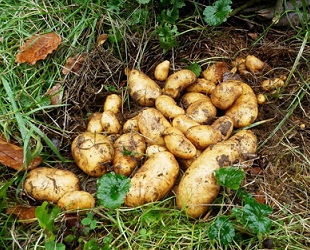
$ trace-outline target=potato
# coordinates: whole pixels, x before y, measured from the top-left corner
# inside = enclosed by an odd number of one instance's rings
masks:
[[[176,128],[172,127],[168,127],[164,132],[164,139],[166,146],[171,153],[178,158],[187,159],[193,158],[196,154],[196,149],[194,145],[189,141],[181,131]]]
[[[122,135],[114,142],[114,149],[115,155],[114,153],[113,168],[115,173],[124,175],[129,176],[138,165],[138,160],[144,156],[146,148],[146,144],[143,137],[137,133],[127,133]]]
[[[201,150],[197,149],[196,148],[196,152],[195,156],[189,159],[183,159],[179,158],[177,159],[181,168],[184,170],[185,170],[190,167],[193,162],[197,159],[202,152]]]
[[[165,197],[168,193],[173,187],[175,183],[179,173],[179,166],[177,161],[173,155],[169,151],[164,151],[151,155],[147,160],[135,174],[131,179],[131,186],[125,198],[125,205],[130,207],[134,207],[148,203],[160,200]]]
[[[182,106],[186,109],[188,108],[188,106],[195,102],[199,100],[209,100],[209,97],[202,93],[193,92],[190,92],[186,93],[182,96],[181,101]]]
[[[89,193],[85,191],[71,191],[66,193],[59,199],[57,203],[58,207],[63,208],[66,210],[70,210],[89,209],[95,207],[95,200],[93,196]]]
[[[170,61],[166,60],[160,63],[155,67],[154,76],[156,80],[160,81],[164,81],[168,78],[170,66]]]
[[[240,81],[240,85],[242,86],[242,94],[233,104],[226,112],[225,115],[230,117],[233,120],[235,129],[236,128],[241,128],[249,125],[253,123],[256,119],[258,115],[258,108],[257,99],[255,94],[251,87],[245,83],[241,82]]]
[[[122,99],[119,95],[115,94],[112,94],[107,96],[105,102],[104,101],[103,111],[110,111],[115,114],[119,113],[122,105]]]
[[[164,146],[165,144],[163,136],[164,131],[169,127],[172,125],[168,122],[168,121],[163,115],[162,113],[154,108],[148,108],[139,113],[138,118],[138,125],[140,133],[145,137],[146,142],[150,144],[150,145],[155,144]]]
[[[209,80],[202,78],[198,78],[195,83],[194,83],[188,87],[186,89],[187,92],[194,92],[198,93],[211,94],[211,93],[216,86],[216,84],[210,80]]]
[[[166,118],[173,118],[179,115],[185,114],[185,110],[177,105],[174,99],[171,97],[167,95],[161,95],[156,99],[155,104],[156,109],[160,111]]]
[[[111,163],[113,159],[114,155],[114,151],[113,146],[110,140],[105,136],[101,134],[85,132],[78,135],[73,141],[71,146],[71,150],[73,158],[78,167],[87,174],[91,176],[97,177],[101,176],[107,172],[107,168]]]
[[[256,152],[257,144],[256,136],[250,131],[244,130],[237,133],[229,139],[218,143],[205,149],[185,172],[181,179],[176,192],[176,202],[178,208],[184,210],[187,215],[194,218],[202,216],[208,210],[208,205],[212,203],[217,196],[221,186],[218,185],[214,176],[214,171],[219,169],[221,167],[233,165],[237,161],[241,161],[246,160],[245,156]]]
[[[262,82],[261,82],[260,86],[263,91],[272,91],[276,90],[276,89],[284,86],[285,84],[284,80],[281,78],[275,77],[277,78],[271,79],[267,79]]]
[[[262,71],[264,69],[265,65],[266,64],[259,59],[253,55],[248,55],[245,59],[245,65],[248,70],[253,73],[257,73]]]
[[[229,108],[234,103],[237,98],[241,96],[242,92],[242,86],[240,85],[240,81],[234,80],[227,80],[229,81],[222,82],[218,84],[212,92],[210,98],[211,96],[211,101],[213,105],[222,110],[225,110]]]
[[[128,78],[127,82],[128,82],[129,93],[132,99],[136,102],[141,106],[154,106],[155,101],[158,96],[161,95],[161,89],[157,84],[157,83],[147,76],[147,75],[140,71],[135,69],[129,71],[127,76]]]
[[[199,125],[199,123],[195,121],[186,115],[177,115],[172,121],[172,126],[178,129],[183,133],[184,133],[191,127]]]
[[[98,112],[94,112],[89,118],[87,125],[87,131],[93,133],[100,133],[104,130],[103,129],[101,122],[102,113]]]
[[[120,123],[118,119],[114,113],[110,111],[105,111],[102,113],[101,120],[101,124],[104,132],[108,134],[116,134],[120,132],[121,127]]]
[[[154,154],[159,152],[168,151],[168,149],[164,146],[155,145],[151,145],[147,147],[146,150],[146,154],[148,157]]]
[[[205,78],[205,79],[215,83],[221,82],[223,79],[223,75],[224,73],[229,71],[226,63],[224,62],[217,62],[217,63],[210,65],[207,69],[202,72],[202,77]]]
[[[231,71],[233,72],[231,73],[235,73],[237,72],[242,75],[246,75],[251,73],[247,70],[245,62],[245,59],[243,58],[236,58],[236,60],[232,62],[233,68]]]
[[[259,94],[255,97],[257,98],[257,103],[260,105],[265,104],[267,100],[265,95],[263,94]]]
[[[212,128],[221,132],[222,139],[220,140],[227,140],[231,135],[233,131],[233,120],[229,117],[225,115],[223,115],[214,121],[211,125]]]
[[[123,125],[123,130],[122,128],[123,133],[133,132],[133,131],[137,132],[139,131],[138,122],[138,115],[135,116],[131,118],[126,120],[126,121]]]
[[[25,181],[23,185],[24,190],[31,196],[37,200],[50,202],[55,203],[66,193],[71,191],[75,191],[79,190],[79,180],[75,174],[67,170],[63,170],[54,168],[46,167],[40,167],[30,171],[27,175]]]
[[[207,124],[213,121],[214,118],[216,117],[217,111],[216,107],[213,105],[210,99],[211,98],[208,98],[204,100],[199,100],[191,104],[186,110],[186,115],[195,121],[201,124]]]
[[[176,98],[180,96],[181,91],[183,90],[196,81],[197,78],[194,72],[190,70],[184,69],[176,72],[170,75],[166,81],[163,89],[163,93],[172,97],[172,98]]]

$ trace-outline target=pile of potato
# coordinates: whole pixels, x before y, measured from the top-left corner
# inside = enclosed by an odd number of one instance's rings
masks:
[[[90,176],[99,177],[112,170],[116,173],[131,177],[131,187],[124,200],[126,206],[133,207],[162,199],[173,189],[175,191],[177,207],[191,217],[196,218],[204,214],[217,196],[220,188],[214,177],[214,170],[239,162],[246,161],[256,152],[257,139],[251,130],[241,129],[251,124],[256,120],[258,113],[258,105],[257,98],[251,87],[246,83],[229,77],[237,72],[241,74],[256,73],[264,68],[265,64],[253,56],[235,62],[233,70],[229,70],[226,63],[222,62],[215,63],[202,72],[201,77],[197,77],[193,72],[187,69],[183,69],[170,74],[170,61],[164,61],[155,68],[154,77],[150,77],[136,69],[126,70],[128,81],[128,88],[131,99],[142,107],[140,112],[135,116],[125,121],[118,119],[121,110],[123,99],[118,95],[112,94],[107,97],[103,106],[103,112],[94,113],[89,120],[86,131],[80,134],[73,140],[71,148],[73,157],[78,167]],[[49,170],[48,176],[41,177],[41,183],[36,182],[43,169],[39,168],[31,171],[26,178],[24,187],[26,191],[36,199],[54,202],[67,209],[93,207],[95,202],[92,196],[83,191],[79,191],[78,179],[71,173],[61,173],[56,170]],[[72,198],[76,192],[83,192],[84,198],[78,195],[76,199]],[[39,192],[47,191],[44,195],[38,195]],[[48,197],[57,192],[57,197]],[[180,167],[185,171],[181,176]],[[71,182],[66,178],[71,175]],[[235,134],[234,129],[239,129]]]

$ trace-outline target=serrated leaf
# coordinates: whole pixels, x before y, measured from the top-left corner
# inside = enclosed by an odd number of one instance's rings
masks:
[[[220,168],[220,169],[215,171],[215,177],[217,181],[218,184],[225,187],[235,190],[239,189],[241,183],[245,177],[245,174],[243,169],[241,169],[234,167],[228,167],[224,168]]]
[[[100,204],[109,209],[114,209],[119,207],[123,204],[126,193],[129,191],[130,185],[130,179],[122,175],[116,174],[113,172],[111,172],[104,175],[98,179],[97,183],[98,187],[97,192],[97,197]]]
[[[194,72],[197,77],[201,74],[202,70],[201,66],[197,63],[193,63],[191,64],[186,68]]]
[[[231,7],[232,1],[228,0],[216,0],[212,6],[206,6],[203,12],[205,22],[211,26],[217,26],[221,24],[227,20],[227,18],[232,10]]]
[[[216,218],[213,222],[208,229],[208,235],[211,240],[216,240],[219,244],[224,245],[228,245],[231,241],[232,243],[234,236],[235,238],[235,230],[232,224],[227,216],[221,216],[217,218]]]
[[[166,24],[157,27],[156,32],[157,32],[161,47],[166,51],[171,49],[172,48],[177,46],[178,44],[176,38],[179,33],[176,25],[172,25],[168,23],[164,23]]]

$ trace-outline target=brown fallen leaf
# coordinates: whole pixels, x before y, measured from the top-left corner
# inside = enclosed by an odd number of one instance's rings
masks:
[[[86,53],[82,53],[77,55],[76,55],[67,59],[66,63],[63,68],[62,71],[62,73],[66,75],[67,74],[71,72],[77,72],[82,66],[87,56],[87,54]]]
[[[7,209],[6,212],[8,214],[12,214],[16,216],[17,216],[18,220],[20,220],[20,222],[26,223],[30,223],[36,220],[35,211],[35,206],[16,205]]]
[[[38,60],[42,60],[46,58],[48,54],[52,53],[60,44],[62,40],[60,36],[57,34],[53,32],[42,35],[35,35],[30,38],[20,47],[19,52],[16,56],[16,58],[15,62],[18,63],[22,63],[26,62],[32,65],[34,65]]]
[[[62,85],[59,83],[58,83],[55,85],[46,92],[46,95],[50,97],[51,99],[51,105],[58,105],[62,103],[62,96],[63,92],[62,89]]]
[[[16,170],[21,170],[32,169],[40,165],[42,161],[42,157],[38,156],[31,160],[28,166],[26,168],[24,165],[23,148],[13,144],[6,141],[0,137],[0,163],[6,166]]]
[[[97,46],[99,46],[105,43],[108,38],[108,34],[102,34],[98,36],[97,41]]]

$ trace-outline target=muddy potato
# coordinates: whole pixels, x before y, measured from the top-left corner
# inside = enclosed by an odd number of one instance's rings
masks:
[[[257,98],[257,103],[260,105],[265,104],[267,100],[265,95],[263,94],[259,94],[255,97]]]
[[[189,159],[183,159],[179,158],[177,159],[181,168],[184,170],[185,170],[190,167],[193,162],[197,159],[202,152],[200,149],[196,149],[196,153],[195,156]]]
[[[37,200],[44,201],[48,201],[56,204],[58,200],[66,193],[71,191],[75,191],[79,190],[79,180],[75,174],[67,170],[63,170],[54,168],[46,167],[40,167],[30,171],[27,175],[25,181],[23,185],[24,190],[31,196]]]
[[[194,145],[192,144],[190,140],[188,140],[182,132],[176,128],[172,127],[168,127],[164,132],[164,138],[165,144],[169,151],[176,157],[184,159],[188,159],[193,158],[196,154],[196,149]]]
[[[122,128],[123,133],[136,132],[140,131],[139,130],[138,123],[138,115],[135,116],[131,118],[126,120],[126,121],[123,125],[123,130]]]
[[[85,191],[71,191],[66,193],[59,199],[57,203],[58,207],[62,208],[66,210],[72,210],[89,209],[95,207],[95,200],[93,196],[89,193]]]
[[[211,125],[212,128],[216,130],[220,131],[222,139],[220,140],[227,140],[231,135],[233,131],[233,124],[234,126],[233,120],[229,117],[225,115],[223,115],[214,121]]]
[[[266,64],[259,59],[253,55],[248,55],[245,59],[245,65],[248,70],[253,73],[257,73],[262,71],[264,69],[265,65]]]
[[[113,159],[114,155],[114,151],[113,146],[110,140],[105,136],[101,134],[85,132],[78,135],[73,141],[71,147],[71,152],[74,160],[78,167],[87,174],[91,176],[97,177],[101,176],[107,172],[107,168],[111,163]]]
[[[247,84],[242,82],[239,83],[242,87],[242,94],[233,104],[226,112],[225,115],[230,117],[233,121],[235,129],[236,128],[241,128],[249,125],[253,123],[256,119],[258,115],[258,105],[256,96],[254,92],[251,87]]]
[[[89,118],[87,125],[87,131],[93,133],[100,133],[104,130],[103,129],[101,122],[102,113],[98,112],[94,112]]]
[[[147,147],[146,150],[146,155],[149,156],[150,156],[154,154],[159,152],[168,151],[168,149],[164,146],[155,145],[151,145]]]
[[[223,79],[223,75],[224,73],[229,71],[228,68],[227,64],[224,62],[218,62],[216,63],[211,65],[206,69],[202,72],[202,77],[205,79],[217,84],[217,83],[222,81]]]
[[[211,93],[216,86],[216,83],[215,83],[210,80],[209,80],[202,78],[198,78],[195,83],[191,84],[190,86],[186,88],[186,92],[193,92],[207,94],[211,94]]]
[[[107,96],[105,101],[104,103],[103,110],[106,111],[110,111],[115,114],[119,113],[122,105],[122,99],[119,95],[115,94],[112,94]]]
[[[163,134],[166,129],[171,126],[171,125],[161,112],[154,108],[147,108],[139,113],[138,118],[138,125],[140,133],[144,136],[147,143],[151,145],[154,144],[160,145],[164,146],[165,144],[163,137]]]
[[[168,78],[170,66],[170,61],[166,60],[160,63],[155,67],[154,76],[156,80],[160,81],[164,81]]]
[[[199,100],[209,100],[209,97],[202,93],[193,92],[190,92],[186,93],[182,96],[181,101],[182,106],[186,109],[193,103]]]
[[[261,82],[260,86],[263,91],[271,91],[271,92],[275,90],[284,86],[285,84],[284,80],[285,80],[286,77],[282,78],[284,77],[280,78],[277,77],[272,79],[267,79]]]
[[[117,117],[113,112],[109,111],[104,111],[102,114],[101,119],[101,123],[103,130],[104,133],[111,134],[118,134],[121,129],[121,125]]]
[[[210,98],[211,96],[211,101],[213,105],[222,110],[225,110],[229,108],[234,103],[237,98],[241,96],[243,90],[241,84],[240,86],[240,81],[232,80],[227,80],[229,81],[222,82],[218,84],[212,92]]]
[[[128,82],[129,93],[132,99],[136,102],[141,106],[154,106],[155,101],[158,96],[161,95],[161,89],[156,82],[152,80],[152,79],[142,72],[134,69],[135,70],[128,70],[127,74]]]
[[[180,96],[181,91],[183,90],[195,82],[197,78],[194,72],[190,70],[184,69],[176,72],[170,75],[166,81],[163,89],[163,93],[172,97],[172,98],[176,98]]]
[[[195,121],[201,124],[207,124],[213,121],[214,118],[216,117],[217,111],[216,107],[212,104],[211,100],[209,98],[205,100],[199,100],[191,104],[186,110],[186,115]]]
[[[257,140],[255,135],[251,131],[243,130],[234,135],[226,141],[223,141],[211,146],[204,150],[185,172],[181,179],[176,192],[176,199],[177,207],[185,212],[189,217],[197,218],[203,215],[208,210],[208,205],[212,203],[218,195],[220,188],[214,176],[214,171],[219,169],[221,167],[233,165],[237,161],[242,161],[247,160],[245,156],[253,154],[256,152],[257,144]]]
[[[125,198],[125,205],[130,207],[134,207],[148,203],[160,200],[165,197],[168,193],[173,187],[175,183],[179,173],[179,167],[178,163],[173,154],[167,151],[152,154],[147,160],[134,175],[131,179],[131,186]]]
[[[166,118],[173,118],[179,115],[185,114],[185,110],[177,105],[177,104],[173,98],[167,95],[161,95],[156,99],[155,104],[156,109],[160,111]]]
[[[114,152],[113,169],[115,173],[124,175],[125,176],[129,176],[138,165],[140,159],[145,155],[146,145],[144,138],[138,133],[131,132],[131,133],[122,134],[114,143]]]
[[[200,124],[192,119],[186,115],[177,115],[172,121],[172,126],[178,129],[183,133],[184,133],[191,127],[195,126],[200,125]]]

